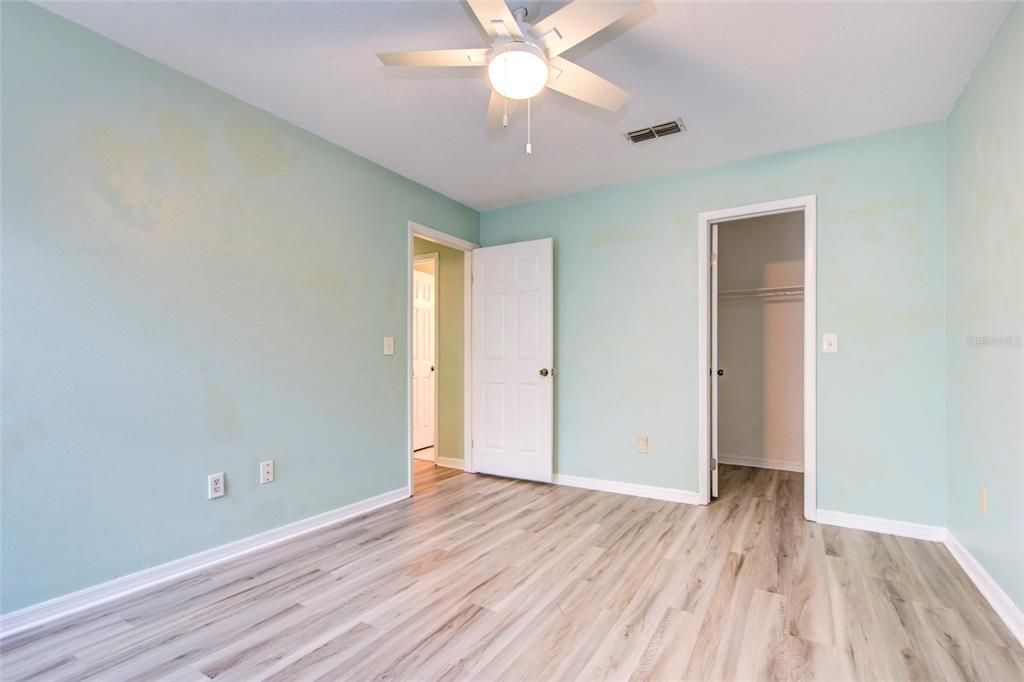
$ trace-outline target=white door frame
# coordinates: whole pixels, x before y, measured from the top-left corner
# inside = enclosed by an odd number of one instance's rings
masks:
[[[440,312],[439,297],[439,280],[440,260],[439,253],[435,251],[427,254],[414,255],[413,263],[428,262],[433,263],[434,291],[434,313],[433,317],[434,333],[434,345],[432,361],[432,365],[435,369],[433,380],[433,406],[434,462],[436,463],[440,454],[438,431],[439,423],[438,411],[439,403],[439,385],[440,381],[439,360],[439,338],[440,334],[439,317]]]
[[[406,455],[408,470],[407,486],[410,496],[414,493],[413,485],[414,477],[412,450],[413,441],[412,362],[413,289],[414,241],[416,237],[464,252],[464,432],[464,471],[473,472],[472,456],[471,381],[471,310],[472,264],[471,251],[478,248],[478,244],[459,238],[410,220],[408,224],[406,267],[407,282],[406,287],[407,327],[406,336],[407,408],[407,438]]]
[[[698,378],[698,438],[700,479],[698,491],[701,505],[710,502],[709,480],[710,472],[710,403],[708,382],[710,378],[709,341],[710,331],[709,269],[710,257],[710,230],[712,224],[754,217],[799,211],[804,211],[804,365],[803,420],[804,462],[804,517],[813,522],[816,517],[816,379],[817,342],[816,307],[816,194],[800,197],[698,213]]]

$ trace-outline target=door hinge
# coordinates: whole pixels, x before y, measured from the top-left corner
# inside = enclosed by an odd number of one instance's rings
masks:
[[[711,256],[711,266],[713,267],[717,267],[719,263],[719,258],[718,253],[712,253]]]
[[[713,457],[712,462],[712,468],[716,470],[717,470],[718,466],[718,459]]]

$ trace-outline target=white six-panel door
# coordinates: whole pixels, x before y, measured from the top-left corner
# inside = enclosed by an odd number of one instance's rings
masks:
[[[417,450],[435,445],[435,382],[436,330],[435,326],[436,286],[435,274],[413,270],[413,449]]]
[[[472,432],[474,468],[477,472],[547,482],[553,478],[553,241],[544,239],[473,250],[472,321]]]

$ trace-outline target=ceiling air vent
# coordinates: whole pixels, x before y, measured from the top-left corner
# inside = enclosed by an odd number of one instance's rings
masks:
[[[631,131],[626,133],[627,139],[633,144],[678,133],[687,130],[680,119],[672,121],[659,124]]]

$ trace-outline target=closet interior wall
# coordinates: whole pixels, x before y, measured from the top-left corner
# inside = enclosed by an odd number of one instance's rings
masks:
[[[718,236],[719,272],[718,320],[719,366],[726,372],[719,381],[719,454],[721,463],[803,471],[803,212],[794,212],[720,223]]]

